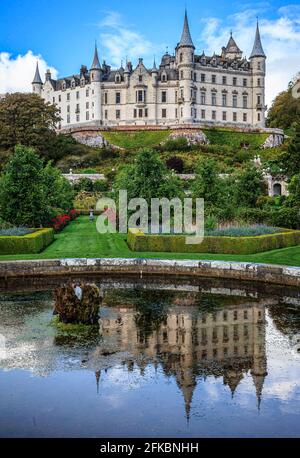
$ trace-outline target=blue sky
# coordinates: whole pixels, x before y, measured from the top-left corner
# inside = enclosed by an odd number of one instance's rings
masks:
[[[146,64],[152,65],[153,55],[157,56],[157,61],[168,47],[172,53],[181,35],[185,2],[187,5],[191,31],[198,53],[205,49],[207,53],[220,52],[221,46],[226,45],[231,28],[240,48],[249,56],[253,44],[256,16],[260,18],[263,45],[268,56],[269,81],[268,99],[271,100],[277,92],[284,89],[289,81],[300,68],[299,56],[300,42],[300,4],[296,2],[279,0],[267,1],[229,1],[211,2],[195,0],[154,0],[146,2],[134,0],[72,0],[0,0],[1,15],[0,20],[0,93],[12,90],[30,90],[31,67],[39,56],[42,73],[48,65],[53,69],[53,74],[61,76],[77,73],[81,64],[89,65],[91,61],[94,41],[98,41],[100,57],[105,59],[114,66],[119,66],[126,56],[135,63],[138,57],[144,57]]]

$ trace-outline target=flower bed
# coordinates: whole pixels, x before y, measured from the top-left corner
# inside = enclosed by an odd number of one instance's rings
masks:
[[[300,245],[300,231],[287,230],[278,233],[265,235],[244,237],[212,236],[205,236],[202,243],[192,245],[186,244],[186,237],[183,235],[147,235],[136,229],[129,229],[127,240],[128,246],[132,251],[141,252],[164,252],[187,253],[207,253],[230,254],[252,254],[274,250],[288,247]]]
[[[33,230],[25,227],[12,227],[10,228],[4,229],[0,229],[0,236],[22,236],[27,235],[33,232]]]
[[[55,232],[59,232],[63,230],[69,223],[71,221],[77,218],[78,217],[78,213],[76,210],[72,210],[65,214],[62,214],[55,216],[57,217],[52,218],[50,222],[50,226],[54,229]]]
[[[21,254],[31,254],[38,253],[42,251],[49,245],[53,242],[54,238],[54,231],[50,227],[45,229],[32,229],[30,233],[26,235],[20,236],[0,236],[0,255]]]

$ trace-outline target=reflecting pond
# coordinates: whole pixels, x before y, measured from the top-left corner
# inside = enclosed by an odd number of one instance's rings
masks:
[[[190,280],[170,281],[159,279],[114,279],[96,278],[92,280],[103,290],[103,301],[98,325],[83,333],[67,333],[53,325],[53,289],[65,280],[37,280],[0,285],[0,437],[300,437],[300,294],[298,290],[210,280]]]

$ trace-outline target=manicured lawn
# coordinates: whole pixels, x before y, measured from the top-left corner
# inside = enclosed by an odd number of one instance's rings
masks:
[[[203,129],[203,131],[207,137],[213,145],[227,145],[234,148],[240,148],[241,142],[248,142],[251,148],[259,148],[264,143],[268,136],[268,134],[260,133],[249,133],[237,132],[224,129]]]
[[[163,131],[150,131],[128,132],[102,132],[102,134],[107,141],[111,144],[118,147],[128,149],[137,149],[147,147],[153,147],[158,145],[162,142],[166,140],[170,134],[171,131],[165,130]]]
[[[88,217],[83,216],[70,224],[64,231],[57,235],[54,243],[47,248],[42,253],[34,255],[8,255],[0,256],[0,261],[10,260],[43,259],[72,258],[113,258],[117,257],[132,258],[177,259],[214,260],[239,261],[263,263],[282,264],[300,266],[300,246],[283,249],[260,254],[239,256],[239,255],[196,254],[164,253],[136,253],[131,251],[128,247],[126,241],[126,234],[108,234],[102,235],[97,232],[95,223],[90,223]]]

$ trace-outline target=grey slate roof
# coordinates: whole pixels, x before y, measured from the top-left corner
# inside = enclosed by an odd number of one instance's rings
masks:
[[[266,58],[266,56],[263,49],[260,36],[259,25],[257,21],[257,24],[255,40],[252,52],[250,56],[250,58],[258,57],[262,57]]]
[[[232,36],[233,35],[231,35],[227,45],[225,49],[226,52],[229,53],[241,53],[242,51],[240,50]]]
[[[185,11],[184,25],[182,34],[179,46],[189,46],[194,47],[194,45],[191,36],[189,26],[187,14],[187,11]]]
[[[91,68],[91,70],[100,70],[101,68],[100,62],[99,61],[97,45],[95,43],[95,49],[93,62]]]
[[[32,82],[32,84],[43,84],[42,79],[41,81],[41,77],[40,75],[38,61],[36,65],[36,70],[34,78]]]

